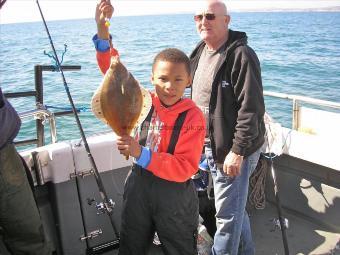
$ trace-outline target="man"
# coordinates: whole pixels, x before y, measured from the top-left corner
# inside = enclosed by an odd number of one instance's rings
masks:
[[[20,119],[17,113],[3,95],[0,86],[0,225],[2,229],[3,239],[8,251],[12,254],[21,255],[19,254],[43,255],[52,254],[50,245],[45,239],[41,220],[38,209],[35,202],[31,188],[28,181],[22,161],[14,146],[13,141],[19,131],[21,123]]]
[[[214,237],[214,244],[212,248],[212,254],[254,254],[254,246],[252,241],[249,218],[245,210],[248,191],[249,178],[256,166],[260,153],[260,149],[264,142],[265,127],[263,117],[265,111],[262,86],[260,64],[255,52],[247,44],[247,35],[243,32],[233,31],[227,28],[230,20],[225,4],[221,1],[215,0],[208,0],[203,11],[197,12],[194,17],[197,30],[202,40],[190,56],[191,60],[193,80],[192,91],[192,98],[205,114],[207,122],[207,132],[205,152],[214,182],[217,230]]]

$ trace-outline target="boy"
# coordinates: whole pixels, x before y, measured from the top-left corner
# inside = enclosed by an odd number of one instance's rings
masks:
[[[190,65],[188,57],[181,51],[177,49],[165,49],[154,58],[151,81],[155,88],[156,93],[151,93],[153,107],[137,134],[138,140],[128,135],[117,138],[117,144],[121,154],[130,155],[135,158],[132,171],[127,180],[124,189],[120,249],[119,254],[133,254],[137,255],[146,254],[152,242],[155,230],[157,231],[164,254],[197,254],[196,240],[198,221],[198,200],[195,188],[190,177],[197,172],[199,161],[203,146],[205,134],[205,121],[202,113],[191,100],[182,98],[185,88],[191,84]],[[118,54],[115,50],[109,47],[109,32],[104,20],[112,16],[113,8],[109,1],[102,0],[97,6],[96,13],[96,18],[98,33],[93,39],[97,50],[97,59],[101,71],[105,74],[110,62],[110,56]]]

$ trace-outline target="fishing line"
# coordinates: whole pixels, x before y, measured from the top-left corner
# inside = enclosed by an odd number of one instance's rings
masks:
[[[100,195],[104,203],[104,209],[106,214],[108,215],[116,237],[119,239],[119,234],[113,220],[113,211],[111,202],[109,200],[106,192],[101,178],[93,157],[90,151],[90,149],[78,115],[77,110],[75,106],[67,83],[58,57],[48,28],[38,0],[36,0],[42,20],[44,24],[53,52],[56,62],[62,77],[64,86],[76,120],[86,151],[94,173],[95,179],[96,180]],[[118,241],[117,245],[120,242]]]

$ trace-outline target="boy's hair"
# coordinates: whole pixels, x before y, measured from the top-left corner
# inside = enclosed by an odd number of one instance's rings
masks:
[[[154,59],[152,67],[152,72],[154,71],[156,64],[160,61],[164,61],[174,63],[182,63],[185,65],[187,73],[190,75],[191,71],[190,66],[190,61],[187,55],[182,51],[178,49],[174,48],[167,48],[158,53]]]

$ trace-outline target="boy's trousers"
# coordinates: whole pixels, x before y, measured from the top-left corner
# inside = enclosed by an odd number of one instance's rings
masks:
[[[164,254],[179,255],[190,255],[197,254],[196,241],[197,237],[198,217],[198,198],[192,179],[182,183],[171,182],[155,176],[147,170],[143,169],[135,164],[127,179],[124,190],[122,218],[120,249],[119,255],[141,255],[146,254],[151,244],[156,230],[160,240]]]

